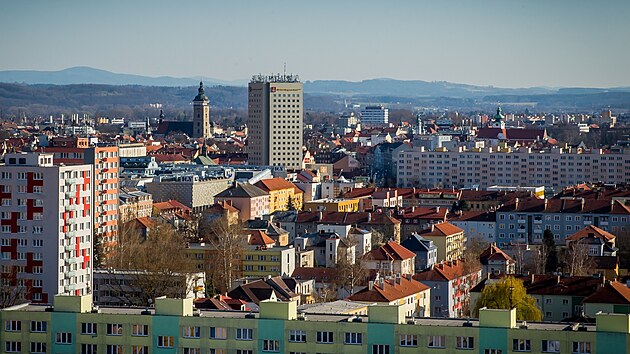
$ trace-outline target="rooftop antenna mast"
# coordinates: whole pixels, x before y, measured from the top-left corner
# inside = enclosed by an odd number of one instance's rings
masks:
[[[286,78],[286,62],[284,62],[284,71],[283,72],[285,80]]]

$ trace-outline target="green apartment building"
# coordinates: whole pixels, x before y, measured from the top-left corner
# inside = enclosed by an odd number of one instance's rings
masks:
[[[423,318],[415,319],[405,317],[401,306],[382,305],[368,306],[368,316],[299,314],[296,302],[261,302],[259,313],[228,311],[201,311],[193,309],[192,299],[156,299],[154,308],[92,308],[91,295],[79,296],[56,296],[53,307],[28,304],[15,306],[0,311],[2,353],[138,353],[237,354],[270,353],[372,353],[376,354],[413,353],[443,354],[454,353],[506,354],[511,353],[630,353],[630,316],[618,314],[597,314],[597,325],[571,326],[555,323],[517,323],[515,310],[480,310],[480,320]]]

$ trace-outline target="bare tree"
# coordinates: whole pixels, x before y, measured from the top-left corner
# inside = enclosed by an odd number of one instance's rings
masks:
[[[144,240],[133,225],[129,223],[122,229],[117,247],[108,259],[108,270],[110,277],[116,280],[113,285],[120,285],[112,290],[112,294],[118,297],[121,302],[133,305],[146,305],[149,301],[159,296],[180,297],[185,296],[197,282],[194,276],[197,271],[193,263],[186,257],[185,250],[187,244],[183,236],[170,225],[165,223],[155,223]]]
[[[465,274],[469,274],[480,269],[481,268],[480,257],[481,253],[489,246],[489,243],[478,238],[472,238],[466,245],[465,249],[463,250],[463,254],[464,268]]]
[[[30,284],[18,278],[17,276],[19,272],[17,265],[4,265],[1,270],[0,297],[0,308],[4,308],[26,302],[31,292],[32,288]]]
[[[337,274],[334,281],[335,288],[343,290],[352,296],[356,287],[365,284],[368,273],[366,269],[363,266],[361,260],[357,259],[354,259],[356,255],[356,248],[358,245],[358,239],[352,235],[348,235],[344,241],[347,247],[339,247],[338,252],[336,266]],[[354,254],[350,255],[348,252],[349,248],[354,250]]]
[[[247,235],[243,234],[243,225],[240,223],[234,224],[230,224],[227,218],[219,218],[209,222],[202,222],[200,226],[200,236],[213,247],[216,256],[211,258],[211,264],[209,264],[209,276],[214,288],[220,292],[224,293],[232,289],[232,281],[240,276],[241,256],[244,248],[247,244]]]
[[[586,239],[570,242],[564,250],[562,259],[566,270],[571,276],[583,276],[592,275],[595,267],[595,262],[592,257],[589,256],[589,246],[585,241]]]

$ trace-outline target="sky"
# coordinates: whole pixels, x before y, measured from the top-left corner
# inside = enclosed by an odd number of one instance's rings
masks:
[[[357,81],[375,78],[391,78],[407,80],[441,81],[502,87],[567,86],[594,87],[630,86],[630,0],[517,0],[352,1],[348,0],[184,1],[141,0],[23,1],[0,0],[0,70],[59,70],[75,66],[88,66],[113,72],[153,76],[197,77],[202,76],[226,80],[243,80],[259,73],[267,74],[281,72],[286,62],[288,72],[299,74],[303,81],[331,79]]]

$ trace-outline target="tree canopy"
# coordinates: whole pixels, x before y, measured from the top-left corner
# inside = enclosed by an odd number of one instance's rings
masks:
[[[538,307],[534,298],[526,293],[526,290],[521,280],[511,277],[503,277],[496,282],[485,286],[475,306],[474,312],[474,316],[479,317],[479,309],[485,307],[491,309],[507,309],[516,308],[517,320],[536,321],[542,320],[542,312]]]

